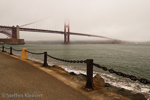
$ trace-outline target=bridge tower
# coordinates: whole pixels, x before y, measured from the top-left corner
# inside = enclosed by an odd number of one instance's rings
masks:
[[[70,33],[70,27],[68,22],[68,26],[65,22],[64,27],[64,44],[69,44],[70,42],[70,36],[69,31]]]
[[[13,25],[12,30],[12,38],[17,39],[19,39],[20,38],[19,33],[19,28],[18,24],[15,28]]]

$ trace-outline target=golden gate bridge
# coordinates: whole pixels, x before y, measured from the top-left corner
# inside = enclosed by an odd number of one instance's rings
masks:
[[[64,26],[64,31],[50,30],[45,29],[29,28],[24,28],[24,26],[27,26],[38,22],[44,20],[45,19],[40,20],[26,24],[19,26],[17,24],[16,28],[15,26],[10,27],[12,26],[0,26],[0,33],[7,35],[9,38],[13,39],[13,42],[15,39],[17,43],[17,39],[19,43],[19,41],[25,42],[24,41],[23,39],[20,39],[20,35],[19,33],[20,31],[35,32],[47,33],[60,34],[64,35],[64,44],[69,44],[70,42],[70,35],[86,36],[91,37],[106,38],[104,39],[116,40],[114,39],[102,36],[96,35],[86,34],[82,33],[70,32],[70,25],[65,23]],[[4,42],[4,39],[1,41],[0,42]],[[5,42],[7,42],[6,40]]]

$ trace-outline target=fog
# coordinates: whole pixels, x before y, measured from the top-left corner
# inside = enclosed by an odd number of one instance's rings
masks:
[[[38,22],[24,27],[34,28],[38,28],[54,30],[59,30],[63,31],[64,27],[64,23],[66,19],[70,24],[70,31],[73,32],[78,32],[83,33],[103,36],[107,37],[121,40],[134,41],[150,41],[150,0],[0,0],[0,25],[9,26],[14,26],[19,25],[19,26],[33,22],[38,21],[40,22]],[[26,40],[63,40],[63,35],[57,35],[50,33],[38,33],[24,32],[20,32],[20,38],[22,38]],[[96,38],[79,36],[71,36],[71,40],[101,40],[100,38]],[[6,38],[6,35],[0,34],[0,38]],[[45,20],[40,21],[38,20],[44,19],[45,17]]]

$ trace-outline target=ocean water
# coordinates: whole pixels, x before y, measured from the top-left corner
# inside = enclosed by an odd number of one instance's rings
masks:
[[[93,59],[94,63],[101,64],[99,65],[105,66],[110,69],[111,68],[115,70],[115,71],[119,71],[128,74],[136,76],[138,78],[145,78],[149,80],[150,80],[150,45],[148,44],[71,44],[67,45],[63,44],[27,44],[23,45],[6,45],[4,46],[8,47],[12,46],[15,49],[20,50],[23,48],[27,48],[27,50],[35,53],[39,53],[46,52],[50,55],[61,59],[72,60],[80,60]],[[94,74],[93,76],[97,73],[101,75],[104,79],[106,83],[107,82],[115,86],[124,88],[130,90],[131,90],[135,93],[142,93],[144,94],[146,98],[150,98],[150,85],[148,84],[146,85],[141,83],[137,81],[133,81],[127,78],[121,77],[114,74],[110,74],[110,73],[101,69],[94,67]],[[52,59],[48,57],[48,64],[51,65],[57,64],[69,72],[76,72],[74,73],[79,74],[81,73],[86,74],[86,64],[71,63],[63,62]],[[37,55],[29,54],[28,52],[28,58],[36,61],[43,62],[44,56],[45,55]],[[21,52],[12,51],[16,55],[21,55]]]

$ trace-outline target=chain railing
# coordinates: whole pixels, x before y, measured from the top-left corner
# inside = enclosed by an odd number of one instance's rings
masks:
[[[11,48],[3,47],[6,49],[10,49]]]
[[[12,53],[13,55],[12,50],[17,51],[23,51],[21,50],[17,50],[11,47],[9,48],[3,46],[1,47],[0,48],[2,48],[2,52],[6,52],[5,49],[10,49],[10,53],[12,56]]]
[[[142,83],[146,84],[150,84],[150,81],[146,80],[148,79],[140,78],[135,77],[137,76],[127,74],[113,70],[114,69],[109,69],[106,67],[104,67],[98,64],[93,63],[94,66],[102,69],[105,71],[109,71],[111,73],[115,73],[116,75],[124,77],[129,78],[134,81],[138,81],[137,80]]]
[[[133,75],[129,75],[121,72],[118,72],[112,69],[108,69],[107,67],[102,66],[98,64],[92,63],[95,67],[103,69],[105,71],[109,71],[111,73],[115,73],[116,75],[124,77],[129,78],[134,81],[138,80],[140,82],[146,84],[150,84],[150,81],[146,80],[148,79],[141,78],[137,78],[137,77]],[[61,59],[48,55],[47,56],[56,60],[57,60],[70,63],[86,63],[86,60],[79,60],[81,61],[77,60],[67,60]]]
[[[10,51],[11,56],[12,54],[12,47],[9,48],[5,47],[3,48],[11,50]],[[6,52],[6,51],[5,50],[5,52]]]
[[[25,50],[26,52],[31,54],[40,55],[44,54],[44,61],[43,66],[46,66],[44,67],[48,66],[47,61],[47,52],[41,53],[35,53]]]
[[[108,68],[95,63],[93,63],[93,59],[81,60],[68,60],[62,59],[55,57],[52,56],[47,54],[47,52],[41,53],[35,53],[25,50],[26,52],[31,54],[40,55],[44,54],[44,61],[43,66],[46,66],[44,67],[48,66],[47,59],[47,57],[49,57],[56,60],[70,63],[86,63],[87,65],[87,77],[86,88],[93,89],[94,89],[93,84],[93,66],[95,66],[95,67],[103,69],[105,71],[107,71],[111,73],[115,73],[116,75],[124,77],[129,78],[134,81],[138,81],[137,80],[142,83],[145,84],[150,84],[150,81],[144,78],[137,78],[137,77],[133,75],[129,75],[121,72],[116,71],[112,69],[108,69]],[[12,50],[19,51],[23,51],[21,50],[17,50],[11,47],[9,48],[5,48],[7,47],[2,46],[2,52],[4,52],[4,48],[6,49],[10,49],[10,54],[12,54]]]
[[[72,63],[86,63],[86,60],[67,60],[58,58],[48,55],[47,56],[49,57],[56,60],[65,62]]]
[[[45,54],[43,53],[34,53],[26,50],[26,52],[31,53],[29,54],[34,54],[38,55]]]
[[[20,51],[21,52],[23,50],[17,50],[13,48],[11,49],[15,51]]]

